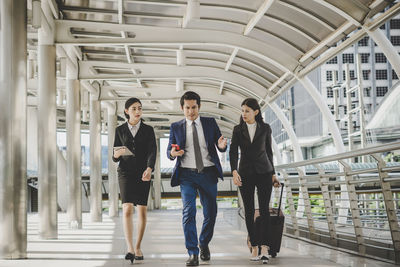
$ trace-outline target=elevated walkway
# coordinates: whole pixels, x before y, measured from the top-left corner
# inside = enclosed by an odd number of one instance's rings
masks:
[[[59,238],[55,240],[40,240],[38,234],[38,214],[31,213],[28,217],[28,259],[15,261],[9,260],[0,260],[0,266],[15,267],[19,266],[44,267],[83,266],[87,267],[130,266],[123,258],[125,251],[121,217],[117,218],[111,218],[103,214],[104,221],[100,223],[89,223],[89,213],[83,213],[83,229],[73,230],[67,228],[67,217],[65,213],[58,213],[58,219]],[[142,249],[145,257],[144,262],[136,262],[135,265],[148,266],[183,266],[187,256],[185,249],[183,233],[181,223],[181,210],[161,210],[148,212],[148,223]],[[389,267],[394,265],[376,260],[358,257],[347,253],[325,247],[314,245],[310,243],[284,236],[281,251],[276,259],[271,259],[270,266],[371,266]],[[245,243],[246,237],[246,232],[244,224],[236,209],[219,209],[214,237],[210,246],[212,254],[212,259],[208,266],[249,266],[260,265],[257,263],[250,263],[248,259],[248,250]],[[198,210],[198,222],[202,220],[201,210]]]

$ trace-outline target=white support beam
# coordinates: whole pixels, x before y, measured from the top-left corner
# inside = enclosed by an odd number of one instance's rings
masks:
[[[271,7],[275,0],[265,0],[261,6],[253,16],[250,20],[248,24],[247,24],[243,34],[246,35],[248,35],[255,26],[264,15],[270,7]]]
[[[344,144],[341,136],[340,131],[330,110],[326,102],[322,97],[318,90],[312,82],[308,77],[298,78],[298,79],[310,95],[321,112],[324,119],[328,126],[334,142],[337,153],[341,153],[345,151]]]
[[[219,93],[221,95],[222,95],[224,87],[224,82],[223,80],[220,84]]]
[[[326,46],[331,42],[337,38],[338,36],[343,35],[343,33],[351,27],[353,26],[353,22],[346,21],[345,23],[340,26],[337,30],[333,32],[320,42],[311,49],[301,57],[299,61],[302,63],[311,57],[317,52]]]
[[[184,88],[184,83],[183,79],[176,79],[176,92],[182,92]]]
[[[313,1],[329,9],[353,24],[353,25],[357,26],[361,26],[361,23],[358,21],[345,11],[328,2],[329,1],[321,0],[315,0]]]
[[[186,11],[183,17],[182,26],[182,28],[187,28],[191,21],[198,19],[200,19],[199,11],[200,7],[200,3],[199,0],[187,0],[187,4]]]
[[[59,11],[58,6],[55,0],[47,0],[49,4],[49,6],[52,12],[55,19],[59,19]]]
[[[234,33],[216,30],[213,31],[200,29],[186,29],[138,25],[129,25],[125,24],[119,25],[110,23],[67,20],[57,21],[56,43],[60,44],[70,44],[84,46],[84,45],[93,46],[104,46],[127,45],[134,46],[155,45],[159,46],[182,45],[218,46],[236,48],[249,54],[257,57],[285,72],[289,71],[297,67],[298,63],[297,59],[290,56],[287,52],[267,41],[261,41]],[[99,29],[115,31],[132,31],[136,34],[135,38],[76,38],[70,34],[70,27],[80,27],[89,30],[95,30]],[[171,41],[171,36],[174,36],[174,42]]]
[[[237,54],[239,50],[238,48],[234,48],[234,49],[225,67],[225,71],[228,71],[230,67],[233,62],[233,61]]]
[[[313,70],[320,66],[330,59],[338,54],[362,38],[366,34],[368,30],[372,31],[379,27],[383,23],[396,15],[400,12],[400,1],[383,13],[378,15],[372,20],[367,21],[357,32],[355,32],[348,38],[343,42],[337,46],[331,48],[318,57],[318,58],[297,73],[297,76],[301,78],[309,73]]]
[[[113,68],[120,69],[129,69],[133,68],[141,70],[136,77],[142,80],[163,79],[173,80],[178,79],[208,79],[216,81],[225,81],[226,84],[232,84],[245,93],[254,97],[259,98],[265,95],[267,91],[265,87],[257,82],[241,74],[232,72],[226,72],[222,69],[212,67],[194,66],[190,66],[180,67],[175,65],[143,64],[130,64],[118,62],[90,61],[79,61],[80,68],[80,72],[79,76],[80,80],[123,80],[133,78],[128,74],[100,74],[94,75],[89,72],[88,69],[95,66],[112,70]]]
[[[390,63],[398,76],[399,78],[400,76],[400,56],[395,48],[390,41],[385,35],[379,28],[376,29],[372,31],[367,30],[368,34],[374,41],[382,51],[385,55],[387,59]]]
[[[98,87],[93,86],[88,80],[81,80],[81,85],[92,95],[99,95],[99,91]]]
[[[123,24],[124,22],[124,17],[123,15],[124,11],[123,0],[118,0],[118,22],[119,24]]]

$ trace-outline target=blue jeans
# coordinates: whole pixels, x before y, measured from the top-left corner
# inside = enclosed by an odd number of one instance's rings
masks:
[[[199,255],[198,243],[201,247],[207,246],[211,240],[213,235],[217,212],[217,205],[216,201],[217,191],[217,179],[216,174],[213,170],[202,173],[198,173],[187,169],[182,169],[180,177],[180,186],[183,205],[183,214],[182,221],[185,239],[185,244],[189,255]],[[204,220],[200,236],[198,241],[196,223],[196,195],[198,191],[200,199],[203,209]]]

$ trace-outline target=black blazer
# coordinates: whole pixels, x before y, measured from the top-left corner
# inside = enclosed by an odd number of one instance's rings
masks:
[[[273,162],[273,155],[271,145],[271,135],[272,131],[268,123],[257,123],[256,131],[252,143],[251,142],[246,122],[244,123],[234,126],[232,137],[229,154],[230,158],[231,171],[237,170],[238,160],[238,149],[240,146],[241,155],[238,173],[242,176],[250,175],[257,172],[258,174],[271,172],[275,174]]]
[[[118,172],[121,173],[126,173],[128,172],[133,174],[140,175],[144,172],[147,167],[154,169],[155,162],[156,160],[157,148],[154,130],[153,127],[149,126],[142,122],[139,129],[134,139],[128,125],[128,121],[116,128],[114,144],[114,147],[121,146],[125,146],[131,150],[136,156],[122,156],[118,158],[112,157],[114,163],[119,161]]]

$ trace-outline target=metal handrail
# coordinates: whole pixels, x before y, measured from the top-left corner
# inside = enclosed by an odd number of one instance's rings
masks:
[[[346,159],[366,155],[376,154],[394,150],[400,150],[400,142],[394,142],[392,143],[386,144],[369,147],[351,151],[323,157],[301,161],[295,162],[288,164],[283,164],[275,166],[275,169],[279,169],[278,170],[291,168],[300,167],[308,165],[313,165],[328,162]]]
[[[282,176],[285,183],[288,205],[285,211],[290,217],[286,222],[289,233],[301,237],[300,232],[305,232],[305,235],[314,240],[325,240],[331,244],[342,245],[338,240],[343,240],[338,235],[347,237],[342,241],[353,244],[353,249],[365,256],[370,248],[382,249],[379,253],[374,250],[375,256],[383,255],[384,250],[387,258],[400,264],[400,229],[399,225],[400,215],[396,210],[399,206],[399,197],[393,192],[398,192],[400,188],[394,188],[393,185],[400,185],[400,164],[388,164],[383,161],[381,154],[389,151],[400,150],[400,141],[387,144],[380,145],[313,159],[275,166],[275,170]],[[349,160],[361,156],[370,156],[373,162],[366,164],[351,165]],[[364,199],[364,194],[378,194],[383,199]],[[373,189],[363,187],[363,184],[373,185]],[[320,204],[312,204],[315,199]],[[340,198],[335,197],[337,193],[341,194]],[[334,189],[340,185],[340,191]],[[310,197],[311,193],[318,197]],[[321,223],[326,223],[326,226],[321,226]],[[391,244],[382,240],[393,242]],[[328,178],[337,178],[332,180]],[[326,237],[330,237],[328,241]]]

